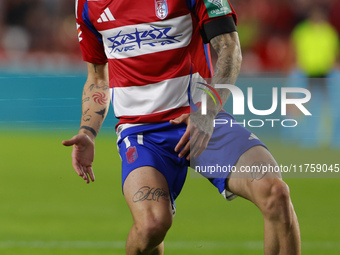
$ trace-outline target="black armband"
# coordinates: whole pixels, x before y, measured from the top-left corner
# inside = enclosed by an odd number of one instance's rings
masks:
[[[225,33],[229,33],[237,31],[235,22],[233,17],[231,16],[227,16],[221,18],[215,19],[203,25],[203,30],[201,30],[201,32],[202,38],[204,43],[209,43],[211,39],[217,36]]]
[[[96,137],[97,136],[97,132],[92,128],[88,126],[81,126],[80,129],[85,129],[89,131]]]

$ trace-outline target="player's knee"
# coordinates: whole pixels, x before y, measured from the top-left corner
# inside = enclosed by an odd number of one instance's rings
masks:
[[[164,239],[167,232],[171,226],[172,222],[172,216],[170,217],[166,216],[168,217],[147,217],[143,222],[136,225],[137,233],[137,234],[140,238],[141,241],[140,252],[146,252],[151,250],[158,246]]]
[[[264,185],[263,192],[260,204],[260,208],[263,214],[267,219],[272,220],[283,222],[286,224],[290,225],[292,220],[292,206],[290,198],[289,189],[286,183],[279,179],[267,179],[267,183]]]

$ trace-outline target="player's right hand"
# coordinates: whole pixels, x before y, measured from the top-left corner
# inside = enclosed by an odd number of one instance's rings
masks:
[[[88,135],[84,134],[78,134],[69,140],[61,142],[65,146],[73,146],[72,157],[72,164],[74,169],[77,174],[81,177],[88,183],[95,181],[95,177],[93,172],[92,165],[94,159],[95,151],[95,146],[94,142]]]

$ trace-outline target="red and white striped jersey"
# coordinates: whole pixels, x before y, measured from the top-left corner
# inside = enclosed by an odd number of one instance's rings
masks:
[[[189,101],[191,96],[196,103],[199,99],[197,91],[190,89],[191,78],[209,78],[211,74],[210,58],[209,49],[206,44],[213,36],[223,32],[223,21],[231,18],[236,21],[236,15],[228,0],[145,0],[141,1],[127,0],[76,0],[76,16],[79,40],[84,60],[91,63],[98,64],[109,63],[109,75],[113,106],[116,117],[120,119],[119,124],[127,123],[132,124],[168,121],[190,111]]]

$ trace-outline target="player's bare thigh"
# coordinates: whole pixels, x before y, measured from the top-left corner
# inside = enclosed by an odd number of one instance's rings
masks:
[[[172,218],[171,201],[167,182],[164,176],[159,171],[152,167],[148,166],[144,166],[136,169],[131,172],[125,180],[123,188],[124,196],[131,211],[135,222],[145,221],[143,223],[151,218],[157,220],[168,222],[171,226]]]
[[[256,201],[255,194],[261,192],[266,192],[266,190],[272,183],[277,182],[283,182],[281,178],[281,173],[277,171],[277,164],[275,160],[269,151],[264,147],[259,145],[251,148],[241,155],[235,166],[236,166],[236,172],[231,173],[227,181],[227,189],[233,193],[239,196],[243,197],[252,201]]]

